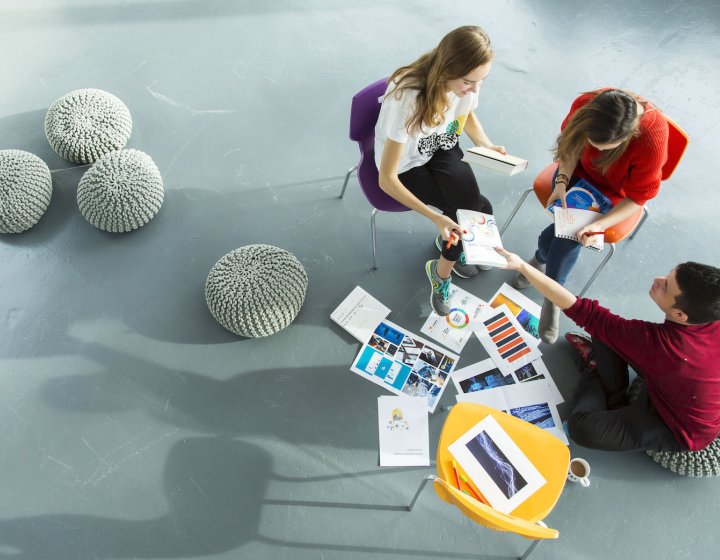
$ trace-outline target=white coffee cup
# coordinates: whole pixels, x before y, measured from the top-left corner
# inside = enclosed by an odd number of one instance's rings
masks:
[[[585,460],[581,458],[573,458],[570,462],[567,478],[569,481],[578,483],[584,487],[589,487],[590,483],[589,476],[591,469],[589,463]]]

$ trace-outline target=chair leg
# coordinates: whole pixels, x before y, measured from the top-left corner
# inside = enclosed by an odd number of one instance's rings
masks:
[[[523,555],[518,560],[526,560],[532,553],[541,541],[541,538],[533,541]],[[543,521],[538,521],[537,524],[543,527],[548,527]]]
[[[354,172],[358,169],[358,165],[355,166],[351,168],[350,168],[346,174],[341,193],[339,197],[340,198],[342,199],[344,195],[346,189],[351,175]]]
[[[375,271],[378,267],[377,263],[376,250],[376,232],[375,223],[376,215],[379,209],[373,208],[371,215],[371,237],[372,241],[373,261],[373,268]]]
[[[634,239],[635,236],[641,228],[644,223],[648,217],[650,212],[646,204],[643,207],[643,216],[642,216],[640,221],[637,226],[629,237],[629,239]]]
[[[541,541],[542,540],[534,540],[530,545],[523,555],[518,559],[521,560],[527,560],[534,550],[538,545]]]
[[[425,476],[422,480],[409,506],[407,506],[407,510],[411,512],[420,495],[424,489],[427,483],[432,480],[432,481],[437,480],[437,476],[431,474]]]
[[[519,201],[514,208],[511,213],[507,220],[501,229],[500,234],[502,235],[510,224],[527,197],[535,189],[529,188],[524,192]]]
[[[615,253],[615,243],[609,243],[610,249],[608,253],[599,265],[582,290],[579,294],[579,297],[583,297],[583,296],[600,272]]]

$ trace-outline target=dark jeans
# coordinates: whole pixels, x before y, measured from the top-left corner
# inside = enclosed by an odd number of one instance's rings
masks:
[[[564,285],[570,272],[574,268],[582,248],[582,245],[573,240],[562,238],[556,238],[554,224],[551,224],[541,232],[538,238],[538,248],[534,256],[538,262],[546,264],[546,275],[555,280],[560,284]],[[580,178],[573,176],[570,180],[568,191]],[[552,180],[553,185],[557,172],[556,170]]]
[[[398,176],[404,186],[425,204],[435,207],[457,223],[456,209],[466,209],[493,214],[492,204],[481,194],[475,176],[469,164],[460,160],[463,156],[462,149],[457,145],[449,150],[439,149],[426,164],[411,169]],[[442,256],[451,261],[458,261],[463,246],[459,243],[448,248],[442,245]]]
[[[626,392],[629,384],[628,364],[608,346],[593,338],[593,346],[598,366],[597,374],[593,373],[584,381],[578,393],[573,411],[568,421],[569,436],[578,444],[585,447],[610,451],[649,450],[675,451],[683,449],[675,440],[671,431],[658,414],[655,408],[645,385],[634,403],[628,405]]]

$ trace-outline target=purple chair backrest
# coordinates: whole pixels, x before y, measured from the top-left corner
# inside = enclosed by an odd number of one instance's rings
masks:
[[[381,106],[379,99],[385,92],[387,85],[387,77],[375,82],[364,88],[355,95],[352,100],[350,122],[350,139],[358,142],[361,157],[357,173],[360,186],[371,205],[379,210],[396,212],[410,210],[388,195],[379,187],[378,172],[375,162],[374,141],[374,133]]]

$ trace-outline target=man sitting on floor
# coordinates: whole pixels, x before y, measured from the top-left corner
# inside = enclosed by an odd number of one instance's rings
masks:
[[[581,385],[568,425],[569,434],[575,442],[586,447],[613,451],[636,450],[701,450],[720,436],[720,268],[687,261],[679,265],[666,276],[654,279],[649,295],[666,316],[663,324],[621,318],[592,300],[577,297],[512,253],[497,249],[508,261],[507,268],[521,272],[542,295],[554,303],[592,336],[592,341],[582,335],[567,335],[569,342],[579,351],[589,373]],[[629,383],[628,368],[629,364],[645,380],[642,392],[634,403],[628,405],[626,393]]]

